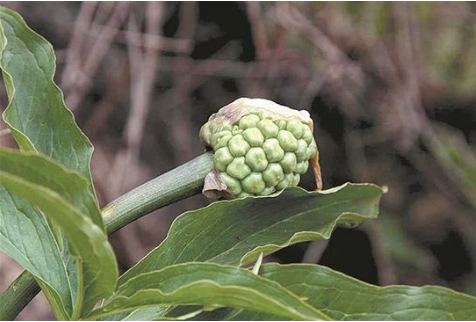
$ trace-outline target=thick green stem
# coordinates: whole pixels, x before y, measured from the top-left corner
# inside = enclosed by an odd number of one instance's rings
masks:
[[[20,276],[16,279],[0,297],[1,308],[0,311],[0,321],[10,321],[14,319],[33,298],[37,295],[40,290],[40,288],[32,275],[27,271],[23,271]]]
[[[213,164],[213,153],[206,153],[136,188],[113,201],[102,210],[103,217],[108,234],[109,234],[123,227],[129,223],[157,209],[199,193],[202,189],[205,176],[211,171]]]
[[[206,153],[136,188],[113,201],[102,210],[104,222],[109,235],[135,220],[157,209],[199,193],[202,188],[205,176],[211,171],[213,164],[213,153]],[[21,311],[36,295],[41,290],[32,275],[25,270],[8,288],[0,297],[1,308],[0,309],[0,321],[13,320]]]

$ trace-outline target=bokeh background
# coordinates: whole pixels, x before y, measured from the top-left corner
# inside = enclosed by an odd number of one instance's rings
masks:
[[[92,170],[101,206],[134,187],[193,158],[205,151],[198,139],[199,128],[213,112],[241,96],[267,98],[294,108],[308,110],[315,121],[315,134],[319,147],[325,189],[347,182],[371,182],[390,187],[382,202],[380,218],[353,230],[338,228],[329,242],[319,241],[292,246],[267,259],[275,261],[319,263],[373,284],[435,284],[476,295],[476,4],[463,2],[363,3],[151,2],[147,3],[109,2],[4,2],[4,6],[17,10],[32,28],[53,43],[57,58],[56,79],[79,125],[95,145]],[[148,215],[111,236],[122,271],[128,269],[164,238],[173,219],[182,212],[206,205],[208,201],[200,195]],[[17,264],[0,253],[0,287],[2,292],[21,271]],[[18,318],[34,320],[53,318],[41,294]],[[1,145],[16,146],[2,123]],[[311,174],[303,178],[302,187],[313,189]],[[1,85],[1,109],[6,107],[5,89]]]

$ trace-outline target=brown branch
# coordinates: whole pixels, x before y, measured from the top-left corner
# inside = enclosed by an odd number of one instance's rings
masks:
[[[268,38],[267,37],[263,14],[261,11],[261,3],[251,1],[246,3],[246,8],[248,17],[250,21],[254,44],[256,53],[259,60],[267,60],[269,56]]]
[[[66,101],[69,108],[74,111],[79,105],[85,95],[92,85],[91,80],[97,72],[102,63],[105,56],[117,32],[118,27],[121,25],[129,9],[129,3],[125,2],[121,2],[116,4],[106,24],[107,27],[103,27],[91,46],[84,49],[87,50],[87,55],[84,59],[83,64],[79,67],[82,72],[83,77],[77,79],[74,85],[66,96]]]
[[[309,243],[301,261],[303,263],[309,263],[314,264],[318,263],[327,246],[328,246],[329,240],[316,240],[314,241]]]
[[[191,56],[193,47],[192,43],[195,29],[196,31],[198,16],[197,2],[180,2],[179,24],[176,36],[182,39],[188,39],[190,44],[187,51],[183,53],[183,60],[174,60],[172,67],[174,69],[175,83],[174,90],[172,93],[172,101],[180,111],[179,115],[175,114],[171,121],[171,125],[172,139],[174,143],[175,160],[179,163],[189,159],[193,156],[193,147],[191,129],[192,129],[191,110],[191,104],[190,97],[192,89],[192,80],[187,76],[193,68],[194,62]]]
[[[65,66],[61,78],[61,86],[64,91],[66,91],[77,82],[77,77],[83,77],[81,69],[83,49],[85,43],[87,39],[87,31],[90,27],[91,20],[97,5],[97,2],[83,2],[81,6],[80,11],[74,25],[66,55]]]
[[[101,28],[113,29],[116,33],[115,41],[119,43],[126,44],[129,46],[148,47],[157,51],[170,52],[174,52],[180,54],[185,54],[190,51],[191,44],[189,39],[184,39],[176,37],[174,38],[169,38],[154,34],[150,34],[138,31],[126,30],[121,30],[117,28],[113,28],[109,26],[105,26],[93,23],[90,35],[93,37],[99,37]]]
[[[123,138],[126,144],[126,148],[117,154],[115,159],[113,169],[110,176],[111,188],[113,196],[120,194],[124,189],[128,189],[130,184],[137,184],[131,180],[135,178],[145,123],[150,107],[151,94],[155,80],[156,72],[159,59],[159,53],[150,46],[145,46],[142,53],[141,48],[134,46],[129,46],[130,67],[131,81],[131,108],[123,134]],[[146,4],[146,14],[145,18],[146,32],[150,34],[159,34],[162,26],[163,14],[163,3],[150,2]],[[133,29],[137,29],[133,14],[130,18],[129,28]],[[129,37],[135,37],[132,33]]]

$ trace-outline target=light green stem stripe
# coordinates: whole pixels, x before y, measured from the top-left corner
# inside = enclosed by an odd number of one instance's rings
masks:
[[[176,168],[160,176],[149,181],[116,199],[106,206],[102,212],[106,230],[110,234],[139,218],[153,211],[201,192],[205,176],[210,172],[213,166],[213,153],[207,152]],[[12,321],[21,311],[36,295],[41,290],[32,275],[25,270],[8,288],[0,297],[0,321]]]

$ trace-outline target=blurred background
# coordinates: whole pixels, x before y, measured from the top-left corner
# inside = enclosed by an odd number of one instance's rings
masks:
[[[380,218],[353,230],[338,228],[329,242],[319,241],[292,246],[269,257],[271,261],[320,263],[372,284],[441,285],[476,296],[476,4],[464,2],[363,3],[151,2],[147,3],[109,2],[19,2],[1,4],[18,11],[32,28],[53,44],[57,58],[56,81],[64,92],[66,102],[80,126],[95,146],[92,168],[97,193],[102,206],[132,188],[201,154],[204,150],[198,139],[199,128],[213,112],[241,96],[266,98],[294,108],[308,110],[315,121],[315,136],[319,146],[324,187],[328,188],[348,182],[370,182],[390,187],[382,201]],[[196,196],[148,215],[111,236],[121,270],[126,270],[164,239],[172,220],[181,213],[210,203],[203,196]],[[0,253],[0,292],[22,271],[16,263]],[[21,315],[20,319],[53,319],[41,294]],[[15,146],[7,130],[1,130],[1,145]],[[312,177],[309,173],[300,185],[313,190]],[[1,86],[1,109],[6,106],[5,89]]]

